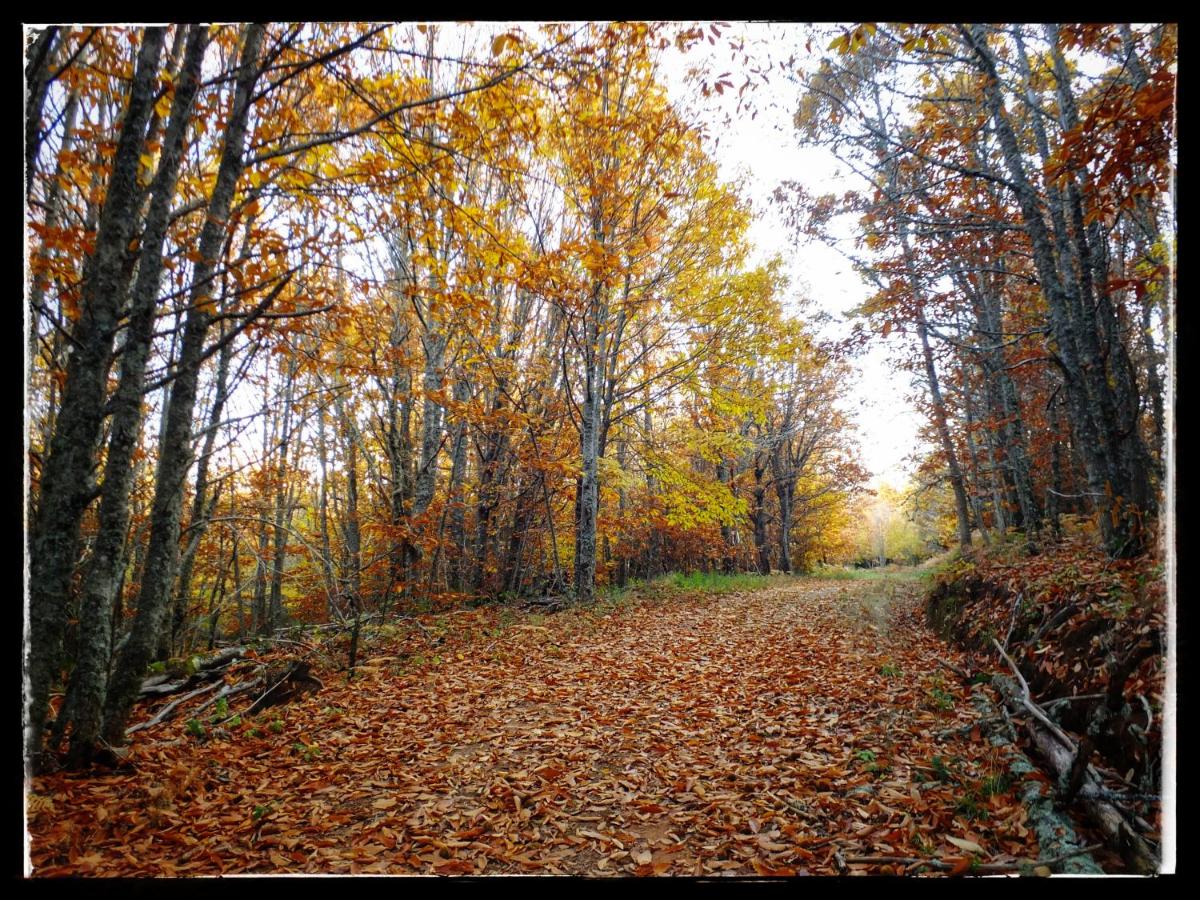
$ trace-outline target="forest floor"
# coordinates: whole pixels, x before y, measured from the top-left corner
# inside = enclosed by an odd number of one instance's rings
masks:
[[[206,875],[246,873],[769,875],[931,871],[909,863],[855,863],[860,856],[938,860],[942,871],[1037,858],[1037,843],[1022,806],[1003,783],[1004,762],[971,724],[978,716],[960,679],[941,663],[962,658],[924,625],[919,581],[903,575],[870,581],[775,577],[762,589],[720,595],[672,592],[546,616],[472,611],[436,617],[436,648],[387,654],[378,646],[353,681],[330,670],[318,695],[262,713],[230,730],[167,722],[134,736],[129,763],[120,770],[38,777],[28,800],[34,875]]]

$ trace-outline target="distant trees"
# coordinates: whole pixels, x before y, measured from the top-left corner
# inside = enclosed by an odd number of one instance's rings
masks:
[[[796,226],[821,235],[836,214],[852,213],[863,228],[854,263],[878,290],[862,309],[867,321],[861,333],[913,337],[902,345],[920,381],[942,472],[954,489],[960,542],[967,545],[971,532],[1020,528],[1033,544],[1068,511],[1094,514],[1106,548],[1115,558],[1140,554],[1152,541],[1163,475],[1164,354],[1168,335],[1173,216],[1169,201],[1176,47],[1173,25],[861,26],[835,35],[829,56],[809,80],[795,120],[804,140],[827,143],[864,179],[866,190],[853,196],[812,198],[796,188],[779,193],[792,207]]]

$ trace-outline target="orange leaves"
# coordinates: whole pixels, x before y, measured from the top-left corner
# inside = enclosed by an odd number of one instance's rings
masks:
[[[441,664],[425,663],[349,685],[329,671],[319,701],[284,708],[277,733],[264,716],[210,740],[199,757],[193,740],[174,738],[182,723],[163,725],[135,747],[138,769],[97,778],[48,777],[35,782],[35,812],[31,822],[37,872],[118,874],[223,871],[436,873],[693,874],[724,872],[768,878],[834,870],[832,853],[924,856],[918,848],[943,837],[954,853],[939,858],[965,872],[987,846],[1030,857],[1035,845],[1004,807],[965,828],[958,809],[964,788],[957,782],[918,782],[936,754],[966,784],[986,771],[988,747],[968,740],[934,740],[929,732],[971,718],[967,703],[950,712],[920,709],[920,683],[950,650],[932,640],[907,600],[899,599],[887,633],[860,630],[852,602],[831,582],[799,581],[788,587],[715,599],[687,596],[618,609],[604,617],[586,609],[504,626],[496,609],[424,618],[424,628],[445,633]],[[431,653],[426,637],[414,627],[390,649],[410,658]],[[870,663],[882,654],[896,660],[904,676],[880,681]],[[298,741],[337,750],[309,758],[288,751]],[[865,747],[875,747],[874,770],[863,760]],[[67,852],[85,831],[91,843]]]

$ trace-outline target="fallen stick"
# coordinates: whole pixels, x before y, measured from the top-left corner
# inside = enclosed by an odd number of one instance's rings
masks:
[[[198,713],[221,700],[252,689],[262,683],[262,678],[255,678],[248,681],[242,682],[236,685],[225,685],[219,693],[207,700],[194,711]],[[233,717],[236,713],[226,717],[223,721]]]
[[[764,792],[766,796],[785,806],[793,812],[810,821],[819,820],[819,817],[814,815],[802,805],[795,801],[785,798],[780,797],[776,794],[770,791]]]
[[[435,634],[415,617],[399,616],[395,620],[410,622],[418,628],[430,641],[436,645],[440,641]]]
[[[125,732],[127,736],[144,729],[158,724],[169,718],[180,705],[190,699],[215,689],[220,686],[223,682],[215,682],[192,691],[168,703],[151,719],[128,728]]]
[[[270,637],[260,637],[259,641],[291,645],[300,647],[311,653],[320,653],[320,648],[306,642],[294,640],[286,638]]]
[[[934,737],[941,740],[956,736],[960,736],[968,734],[976,728],[984,729],[994,724],[1005,721],[1002,716],[992,716],[974,721],[958,727],[944,730],[935,733]]]
[[[169,681],[170,675],[161,674],[151,676],[143,681],[139,691],[140,696],[165,695],[178,692],[198,683],[211,680],[246,653],[246,648],[241,645],[224,649],[206,658],[195,657],[198,661],[194,673],[180,680]]]
[[[969,682],[972,676],[959,667],[943,659],[938,658],[937,663],[949,669],[959,675],[964,682]]]
[[[1006,661],[1021,687],[1021,705],[1050,731],[1060,743],[1074,754],[1078,753],[1078,749],[1074,741],[1055,723],[1048,716],[1041,707],[1032,700],[1031,692],[1026,681],[1020,672],[1016,664],[1011,658],[998,644],[993,637],[992,641]],[[1097,781],[1101,781],[1101,774],[1094,765],[1089,764],[1086,769]],[[1113,772],[1112,777],[1132,788],[1137,788],[1134,784],[1119,774]]]
[[[1076,748],[1074,741],[1055,723],[1045,713],[1032,699],[1028,684],[1020,672],[1018,666],[996,640],[992,637],[992,643],[1007,663],[1019,683],[1021,691],[1020,701],[1022,706],[1045,726],[1066,748],[1075,754]]]
[[[1019,591],[1014,598],[1008,631],[1007,631],[1003,647],[1007,650],[1015,624],[1019,607],[1023,599],[1023,594]]]
[[[246,649],[243,645],[225,648],[209,657],[201,658],[197,666],[197,671],[210,671],[224,666],[244,656]]]
[[[230,690],[224,695],[226,697],[252,690],[263,685],[263,680],[260,676],[248,681],[240,684]],[[220,725],[241,714],[233,712],[213,724]],[[218,698],[213,698],[214,701]]]
[[[1103,844],[1094,844],[1045,860],[1028,860],[994,863],[980,863],[971,867],[970,872],[1004,872],[1019,871],[1024,868],[1039,866],[1053,866],[1077,856],[1092,852],[1101,848]],[[923,866],[928,866],[942,870],[953,870],[956,864],[941,860],[891,856],[855,856],[843,858],[846,864]]]
[[[1157,856],[1143,837],[1134,830],[1124,811],[1103,799],[1103,788],[1098,775],[1089,765],[1083,775],[1078,797],[1080,805],[1104,836],[1106,843],[1115,850],[1139,873],[1152,874],[1158,872],[1159,862]],[[1078,751],[1072,741],[1032,701],[1028,686],[1011,659],[993,638],[994,643],[1013,669],[1019,687],[1014,688],[1009,680],[998,676],[992,682],[1008,705],[1030,712],[1037,724],[1027,720],[1026,729],[1040,754],[1060,781],[1071,772]]]
[[[1028,646],[1036,647],[1042,636],[1052,630],[1075,614],[1078,610],[1077,603],[1077,595],[1073,595],[1068,601],[1044,621],[1032,638],[1024,642]]]
[[[291,661],[275,671],[281,671],[274,683],[247,708],[244,714],[249,717],[267,707],[289,702],[297,696],[321,690],[325,685],[309,673],[309,663],[302,661]],[[265,683],[276,676],[269,668],[264,674],[262,681]],[[279,690],[283,685],[290,682],[290,687]]]

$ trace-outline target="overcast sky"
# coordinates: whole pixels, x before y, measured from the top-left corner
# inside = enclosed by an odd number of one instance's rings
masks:
[[[730,81],[738,88],[746,80],[737,60],[730,59],[729,38],[739,33],[760,60],[767,54],[777,62],[795,55],[797,63],[816,62],[828,41],[813,40],[811,55],[804,49],[810,28],[796,23],[733,23],[713,46],[705,42],[682,57],[673,50],[664,55],[661,74],[673,97],[700,112],[710,125],[709,149],[727,179],[741,177],[757,214],[750,235],[756,249],[756,263],[782,254],[792,281],[790,293],[807,295],[839,324],[870,292],[839,252],[817,241],[797,242],[768,198],[783,180],[799,181],[816,194],[839,193],[863,186],[854,176],[842,176],[840,163],[824,148],[800,147],[790,121],[801,91],[797,79],[772,71],[769,84],[759,83],[749,95],[757,115],[752,120],[748,112],[732,118],[737,90],[702,98],[684,83],[688,67],[705,65],[713,75],[731,71]],[[906,480],[906,460],[917,448],[921,417],[906,399],[910,391],[909,374],[891,371],[884,346],[874,346],[854,362],[858,381],[848,392],[846,407],[858,425],[863,464],[879,479],[897,485]],[[849,326],[833,324],[822,330],[828,337],[844,337]]]

